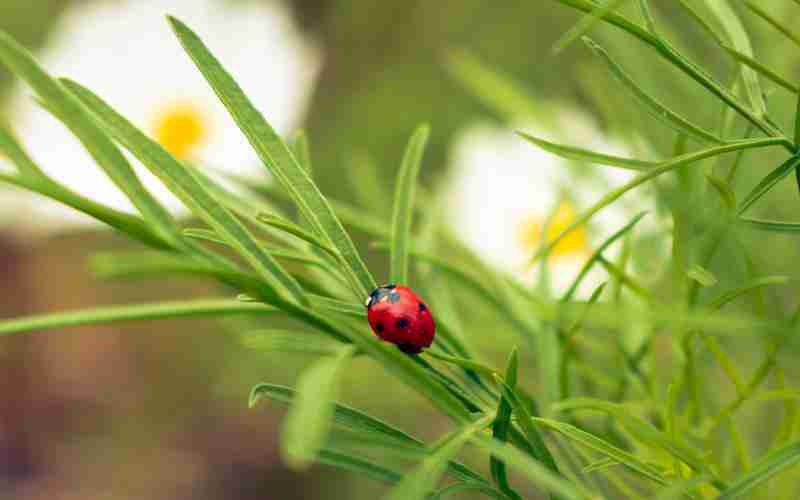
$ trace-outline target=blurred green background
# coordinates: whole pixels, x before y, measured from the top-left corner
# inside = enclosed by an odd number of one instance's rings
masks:
[[[290,384],[308,360],[300,356],[269,356],[246,349],[218,323],[175,321],[115,327],[97,327],[4,339],[0,345],[0,493],[14,499],[151,498],[155,499],[376,498],[383,487],[319,465],[306,474],[290,473],[279,461],[277,439],[283,410],[266,405],[249,411],[246,406],[248,388],[263,380]],[[512,117],[482,103],[449,76],[444,63],[448,50],[466,49],[518,82],[544,108],[564,104],[585,108],[606,128],[625,136],[649,127],[650,154],[668,155],[675,136],[669,129],[654,127],[650,116],[625,104],[603,67],[579,42],[557,57],[549,52],[555,40],[578,20],[576,13],[552,1],[498,2],[475,0],[410,1],[406,0],[297,0],[289,3],[300,26],[322,46],[323,62],[305,125],[311,140],[315,172],[325,193],[342,200],[358,200],[351,184],[342,180],[341,172],[352,167],[354,152],[366,152],[382,174],[379,179],[388,193],[410,132],[421,122],[432,123],[433,133],[422,177],[433,184],[446,165],[453,134],[476,118],[505,123]],[[33,241],[0,232],[0,317],[97,305],[207,295],[216,291],[201,283],[175,280],[149,287],[136,283],[105,283],[92,278],[85,263],[93,251],[124,248],[127,243],[99,231]],[[357,361],[346,382],[346,400],[428,438],[437,435],[444,425],[423,401],[400,386],[369,361]],[[646,87],[658,89],[669,104],[702,122],[711,122],[721,111],[721,106],[702,98],[704,92],[625,37],[599,26],[594,34],[623,61],[638,61],[629,68]],[[0,26],[33,50],[47,39],[50,28],[70,2],[63,0],[1,0]],[[734,65],[721,58],[701,29],[670,2],[651,2],[677,45],[728,80]],[[748,21],[761,60],[797,77],[798,57],[785,58],[786,45],[761,23]],[[753,256],[756,268],[798,274],[784,264],[800,257],[792,239],[777,236],[769,250]],[[767,203],[772,214],[791,216],[798,203],[789,188]],[[795,105],[778,92],[769,99],[774,113],[789,120]],[[385,255],[369,252],[369,263],[377,276],[385,275]],[[8,93],[11,77],[0,69],[1,96]],[[507,352],[512,341],[500,334],[495,353]],[[763,2],[776,12],[788,12],[788,2]],[[792,293],[773,297],[778,305],[792,300]],[[723,260],[716,265],[723,270],[735,264]],[[89,3],[75,0],[72,7]]]

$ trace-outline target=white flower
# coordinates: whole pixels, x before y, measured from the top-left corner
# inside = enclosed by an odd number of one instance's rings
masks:
[[[317,52],[299,32],[284,6],[278,2],[229,2],[221,0],[128,0],[111,2],[80,3],[64,14],[38,58],[51,75],[67,76],[87,86],[179,158],[246,176],[264,176],[266,171],[231,118],[180,45],[166,21],[165,14],[175,15],[197,32],[279,133],[287,134],[297,127],[304,113],[319,66]],[[105,175],[67,130],[32,100],[28,89],[20,85],[12,97],[9,121],[31,155],[49,175],[79,193],[117,209],[134,212],[132,205]],[[30,210],[29,222],[59,230],[69,225],[84,224],[92,219],[39,197],[5,193],[0,209]],[[183,206],[160,182],[138,163],[132,162],[145,185],[169,210],[185,213]]]
[[[560,115],[558,122],[565,123],[562,130],[569,135],[559,140],[552,130],[530,123],[507,129],[485,124],[472,125],[460,133],[454,144],[451,156],[453,170],[448,195],[448,223],[458,238],[490,264],[519,278],[523,283],[532,286],[538,283],[540,266],[531,264],[532,258],[543,242],[543,237],[552,240],[574,221],[577,215],[599,200],[606,192],[630,180],[635,173],[615,168],[573,164],[540,149],[517,136],[513,130],[518,129],[549,140],[579,145],[594,150],[625,156],[625,152],[611,146],[586,117],[575,113]],[[627,197],[598,213],[587,226],[581,226],[569,234],[551,252],[548,262],[551,285],[555,293],[564,293],[598,245],[622,227],[641,211],[648,210],[652,219],[654,202],[641,195]],[[586,298],[607,276],[602,267],[596,266],[578,290],[578,296]],[[643,221],[637,228],[647,225]]]

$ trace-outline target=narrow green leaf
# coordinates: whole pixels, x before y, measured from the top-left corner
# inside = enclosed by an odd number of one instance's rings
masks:
[[[787,232],[789,233],[800,232],[800,222],[787,222],[750,218],[740,217],[738,221],[748,227],[758,230],[774,232]]]
[[[689,497],[692,491],[701,485],[710,482],[710,477],[702,475],[699,475],[686,480],[671,484],[671,485],[661,490],[655,498],[655,500],[677,500]]]
[[[520,131],[517,135],[546,151],[554,154],[565,159],[597,164],[617,167],[629,170],[640,171],[648,171],[658,166],[658,163],[649,161],[631,159],[597,153],[581,148],[553,143]]]
[[[615,62],[605,50],[590,39],[585,37],[584,41],[594,53],[602,59],[616,78],[644,107],[652,116],[676,131],[689,135],[702,141],[709,141],[718,144],[724,142],[719,137],[697,125],[670,109],[640,87],[633,78],[629,76],[619,64]]]
[[[315,307],[361,319],[366,319],[366,310],[363,304],[356,304],[331,298],[313,294],[309,294],[309,298],[314,306]]]
[[[627,32],[652,48],[662,57],[694,80],[733,109],[743,117],[766,134],[781,139],[781,132],[739,100],[737,96],[721,85],[704,70],[684,56],[674,47],[662,39],[648,32],[622,16],[615,13],[609,13],[603,16],[603,20],[614,26]],[[584,12],[592,12],[596,7],[596,3],[586,0],[555,0],[560,3]],[[779,143],[788,149],[789,145],[785,140]]]
[[[705,175],[706,179],[719,195],[724,204],[726,209],[730,212],[734,212],[736,208],[736,201],[735,194],[726,181],[720,179],[710,173]]]
[[[428,498],[431,500],[440,500],[461,492],[472,491],[480,492],[489,497],[495,498],[500,500],[509,499],[509,497],[494,489],[485,485],[478,483],[471,483],[463,482],[461,483],[455,483],[440,489],[434,493]]]
[[[445,471],[448,463],[460,450],[466,442],[490,423],[490,417],[485,417],[460,429],[455,430],[443,438],[433,452],[420,463],[415,469],[405,476],[389,493],[385,498],[389,500],[422,500],[434,489],[439,479]]]
[[[407,146],[400,169],[398,172],[395,191],[392,224],[391,271],[391,282],[403,284],[408,282],[408,254],[417,180],[421,165],[425,147],[430,133],[428,125],[422,125],[415,131]]]
[[[492,435],[494,439],[500,442],[506,442],[511,424],[511,418],[512,410],[511,403],[504,396],[500,398],[495,418],[492,424]],[[512,498],[522,499],[511,487],[508,480],[505,463],[492,454],[490,461],[490,468],[493,480],[504,493]],[[506,383],[512,390],[516,385],[518,365],[518,354],[516,346],[511,352],[507,364],[505,379]]]
[[[746,7],[755,14],[785,36],[794,43],[800,47],[800,35],[797,34],[775,17],[768,13],[759,6],[751,1],[744,1],[745,8]]]
[[[361,477],[366,477],[375,480],[390,483],[397,483],[402,477],[400,473],[374,463],[374,461],[368,461],[346,453],[322,448],[317,457],[317,462],[326,465],[356,473]]]
[[[267,329],[252,331],[241,334],[240,339],[242,345],[250,349],[266,352],[290,352],[323,356],[331,356],[337,354],[341,347],[341,343],[316,335],[290,330]]]
[[[750,292],[767,286],[782,285],[787,284],[791,278],[784,276],[769,276],[755,279],[748,282],[733,289],[725,291],[710,301],[708,307],[712,309],[719,309],[730,302],[741,296]]]
[[[129,163],[119,150],[89,116],[79,101],[63,88],[61,84],[52,78],[39,66],[30,53],[4,32],[0,32],[0,62],[29,84],[51,112],[70,129],[112,181],[127,197],[158,233],[160,237],[174,245],[180,244],[176,224],[169,214],[143,186]]]
[[[177,160],[160,145],[152,140],[90,91],[74,82],[62,80],[63,84],[84,103],[113,136],[132,153],[179,198],[182,202],[207,223],[234,248],[256,271],[263,280],[280,295],[303,304],[309,304],[302,289],[292,276],[263,249],[249,230],[218,201],[211,196],[186,166]]]
[[[640,11],[647,27],[650,32],[655,35],[657,31],[655,20],[650,8],[648,0],[639,0]]]
[[[291,146],[291,151],[297,162],[306,172],[311,177],[313,177],[313,171],[311,159],[310,147],[308,138],[305,132],[301,130],[295,136]]]
[[[169,21],[184,48],[220,99],[245,135],[254,149],[273,175],[289,193],[305,218],[319,234],[328,240],[339,252],[349,266],[348,271],[360,285],[359,301],[376,287],[376,283],[330,205],[303,167],[298,164],[286,145],[257,109],[253,105],[232,77],[209,51],[197,35],[177,19],[170,17]]]
[[[779,144],[783,144],[784,140],[779,138],[766,138],[762,139],[743,140],[712,147],[706,149],[672,158],[641,174],[622,186],[608,193],[592,206],[574,219],[572,223],[561,232],[558,236],[551,240],[537,252],[536,259],[544,257],[570,233],[585,224],[596,214],[617,200],[629,191],[659,176],[683,166],[693,164],[707,158],[739,150],[766,147]]]
[[[656,446],[690,466],[693,470],[703,472],[707,469],[704,458],[700,453],[674,440],[667,434],[657,429],[647,422],[632,415],[630,411],[621,405],[601,400],[589,398],[576,398],[563,401],[555,405],[554,411],[592,410],[607,413],[617,420],[638,440],[645,446]]]
[[[501,458],[510,466],[514,468],[533,483],[557,495],[565,500],[586,500],[595,497],[578,484],[574,484],[550,470],[538,461],[533,459],[508,443],[502,443],[485,436],[476,436],[471,440],[475,445]]]
[[[551,54],[559,54],[575,40],[583,36],[602,18],[608,14],[618,9],[626,0],[609,0],[603,5],[599,5],[590,13],[584,16],[571,28],[558,39],[551,49]]]
[[[491,378],[499,374],[494,370],[482,364],[475,361],[439,353],[433,350],[429,350],[424,353],[431,357],[450,363],[454,364],[463,368],[469,370],[482,374]]]
[[[4,127],[0,124],[0,152],[13,162],[22,175],[32,178],[38,178],[47,177],[44,173],[29,156],[15,137]]]
[[[710,287],[716,285],[718,281],[717,277],[711,272],[704,268],[698,264],[694,264],[686,273],[688,277],[696,281],[705,287]]]
[[[349,430],[359,436],[378,436],[391,442],[405,446],[411,446],[424,451],[425,447],[424,443],[391,425],[367,414],[337,402],[334,406],[333,423]],[[268,398],[272,400],[287,404],[292,402],[296,394],[295,390],[288,387],[272,384],[264,383],[255,386],[251,391],[249,399],[249,407],[253,407],[263,398]],[[488,484],[481,476],[460,464],[456,462],[450,462],[449,467],[450,472],[464,480],[481,482]]]
[[[529,408],[529,403],[519,396],[518,390],[514,390],[504,381],[496,377],[496,381],[500,387],[504,398],[510,402],[522,430],[532,450],[532,456],[555,474],[560,474],[559,469],[543,438],[534,423],[534,416]]]
[[[602,253],[610,246],[619,239],[629,233],[647,213],[643,212],[638,214],[627,224],[608,238],[599,246],[588,260],[584,264],[573,282],[562,298],[562,302],[566,302],[570,301],[582,282],[596,262],[602,257]]]
[[[622,465],[639,474],[661,485],[669,484],[663,476],[657,469],[642,461],[634,455],[623,450],[592,434],[569,424],[552,420],[539,418],[533,418],[534,421],[554,430],[571,440],[584,446],[594,450],[599,453],[618,462]]]
[[[753,492],[757,487],[785,469],[800,462],[800,442],[794,442],[768,455],[760,461],[750,470],[742,475],[726,490],[721,493],[717,500],[730,500],[743,497]]]
[[[727,0],[704,0],[707,7],[718,20],[734,48],[743,55],[753,58],[753,49],[748,35],[736,13]],[[741,72],[745,88],[753,110],[761,117],[766,116],[767,112],[762,90],[758,79],[758,75],[753,69],[746,65],[742,65]]]
[[[798,95],[795,113],[794,139],[795,147],[800,146],[800,95]],[[800,183],[800,179],[798,182]]]
[[[267,213],[260,213],[255,216],[258,221],[269,226],[279,229],[313,245],[314,246],[324,251],[338,260],[342,258],[337,250],[314,235],[295,224],[276,215]]]
[[[262,315],[280,313],[273,307],[258,303],[246,303],[229,299],[201,299],[199,300],[118,306],[111,306],[60,313],[39,315],[0,321],[0,335],[40,331],[51,329],[125,321],[153,320],[171,318],[217,316],[252,314]]]
[[[739,52],[733,48],[723,44],[721,46],[725,51],[742,64],[746,65],[754,70],[777,85],[791,92],[797,93],[800,92],[800,87],[792,83],[752,57],[747,56]]]
[[[142,218],[119,211],[93,201],[45,178],[14,176],[0,173],[0,182],[15,186],[38,194],[56,201],[92,217],[108,225],[149,246],[160,249],[165,250],[174,248],[170,240],[164,238],[153,230]]]
[[[342,370],[346,368],[354,352],[354,347],[348,346],[339,349],[336,356],[319,360],[304,371],[298,379],[296,395],[284,423],[281,441],[281,450],[285,461],[292,468],[298,470],[308,468],[315,460],[327,437],[334,413],[334,403],[338,396]]]

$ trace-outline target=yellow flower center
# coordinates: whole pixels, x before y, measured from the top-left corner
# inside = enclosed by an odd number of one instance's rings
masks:
[[[551,251],[550,258],[558,258],[572,256],[580,256],[589,254],[589,239],[585,226],[581,225],[566,235]],[[547,222],[539,216],[529,218],[521,224],[519,232],[519,243],[532,255],[541,246],[544,226]],[[574,222],[577,213],[569,202],[561,202],[546,229],[546,237],[548,242],[553,241],[565,229]]]
[[[160,110],[155,120],[154,127],[155,139],[165,148],[176,157],[180,159],[186,159],[192,152],[196,148],[204,143],[209,133],[209,126],[207,118],[199,107],[189,102],[174,103]]]

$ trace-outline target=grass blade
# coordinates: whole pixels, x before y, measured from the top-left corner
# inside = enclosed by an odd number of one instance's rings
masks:
[[[204,299],[200,300],[102,307],[68,312],[31,316],[4,321],[0,321],[0,335],[41,331],[51,329],[108,323],[127,321],[137,321],[189,317],[220,316],[251,314],[263,315],[280,313],[273,307],[258,303],[245,303],[229,299]]]
[[[720,23],[734,48],[742,54],[750,58],[754,57],[751,43],[748,35],[736,13],[727,0],[704,0],[707,6]],[[767,112],[762,90],[758,79],[758,75],[753,69],[746,65],[742,65],[741,69],[742,79],[753,110],[761,117],[766,116]]]
[[[573,484],[538,462],[509,444],[500,442],[484,436],[478,436],[472,439],[473,444],[502,459],[510,466],[514,468],[533,483],[549,491],[565,500],[577,500],[594,498],[579,485]]]
[[[317,457],[318,463],[335,467],[341,469],[356,473],[361,477],[366,477],[375,480],[390,483],[397,483],[402,477],[400,473],[374,463],[374,461],[368,461],[343,452],[326,449],[321,449]]]
[[[791,92],[797,93],[800,92],[800,87],[790,82],[785,78],[781,76],[753,58],[739,52],[733,48],[726,45],[721,45],[722,48],[735,59],[741,63],[748,66],[777,85]]]
[[[706,158],[712,157],[731,152],[747,149],[766,147],[785,143],[783,139],[777,138],[765,138],[738,141],[675,157],[641,174],[627,183],[608,193],[591,207],[575,218],[576,219],[556,237],[538,251],[535,259],[544,257],[570,233],[588,222],[594,215],[614,202],[629,191],[659,176],[683,166],[690,165]]]
[[[749,218],[740,217],[738,220],[743,224],[753,229],[765,231],[778,232],[790,232],[788,233],[800,232],[800,222],[795,223]]]
[[[684,133],[702,141],[712,142],[718,144],[724,142],[719,137],[697,125],[673,111],[642,89],[604,49],[590,39],[583,39],[590,49],[604,61],[618,81],[637,99],[652,116],[676,131]]]
[[[646,171],[658,166],[658,163],[648,161],[624,158],[615,156],[602,154],[577,147],[558,144],[533,136],[523,132],[517,132],[521,137],[544,150],[566,159],[571,160],[597,164],[617,167],[629,170],[640,171]]]
[[[379,436],[391,442],[424,450],[425,446],[423,442],[383,421],[340,403],[334,404],[333,424],[353,431],[356,435],[365,436]],[[272,400],[287,404],[292,402],[296,394],[295,390],[291,388],[274,384],[263,383],[255,386],[251,391],[248,406],[253,407],[263,398],[268,398]],[[481,476],[460,464],[456,462],[450,462],[449,467],[450,472],[463,480],[480,482],[489,485]]]
[[[596,436],[569,424],[552,420],[539,418],[534,418],[534,421],[554,430],[571,440],[596,451],[615,461],[646,478],[663,485],[668,484],[666,480],[658,470],[637,458],[636,456],[621,449]]]
[[[551,49],[551,54],[558,54],[564,50],[570,44],[575,40],[583,36],[603,17],[620,7],[626,0],[609,0],[603,5],[598,5],[591,13],[587,14],[582,18],[569,30],[560,37]]]
[[[771,172],[760,181],[741,202],[738,208],[738,215],[741,215],[751,206],[774,187],[778,182],[792,173],[800,164],[800,156],[793,156]]]
[[[500,442],[506,442],[508,437],[508,433],[511,426],[511,418],[512,410],[511,403],[504,396],[500,399],[495,419],[492,424],[492,435],[494,439]],[[506,466],[503,461],[492,455],[490,458],[490,471],[495,482],[502,491],[511,498],[518,499],[522,498],[511,487],[508,481],[506,470]],[[506,384],[513,389],[516,385],[518,365],[518,356],[516,346],[511,352],[508,359],[505,378]]]
[[[301,470],[310,467],[326,440],[334,413],[334,402],[338,398],[341,375],[354,353],[354,346],[346,346],[339,349],[334,357],[321,359],[305,370],[298,379],[296,394],[284,423],[281,441],[281,450],[285,461],[292,469]]]
[[[490,417],[484,417],[476,422],[454,431],[449,434],[441,441],[432,454],[425,458],[417,468],[405,476],[391,492],[386,496],[386,500],[422,500],[434,489],[437,482],[446,469],[447,464],[460,450],[466,442],[490,423]]]
[[[308,302],[301,287],[287,271],[261,247],[251,232],[218,201],[212,197],[188,169],[161,146],[135,127],[89,90],[72,81],[63,81],[64,85],[87,106],[117,140],[129,150],[187,206],[207,223],[221,236],[255,269],[258,274],[279,296],[307,305]]]
[[[21,46],[5,33],[0,31],[0,62],[30,85],[49,110],[70,129],[112,181],[128,198],[139,211],[145,220],[151,224],[160,237],[174,245],[179,245],[180,238],[176,224],[170,215],[144,187],[127,160],[113,143],[89,116],[79,101],[43,70],[26,49]]]
[[[243,333],[240,337],[241,344],[250,349],[265,352],[289,352],[323,356],[331,356],[336,354],[341,347],[341,343],[312,334],[305,334],[296,331],[272,329],[268,330],[260,330]]]
[[[425,148],[430,132],[428,125],[422,125],[415,131],[407,146],[397,178],[394,201],[392,225],[391,268],[391,282],[401,284],[408,283],[408,262],[409,244],[414,205],[417,180]]]
[[[782,34],[788,39],[800,47],[800,36],[794,32],[775,17],[771,15],[754,3],[750,1],[743,2],[747,8]]]
[[[349,266],[348,271],[360,286],[359,301],[376,287],[376,283],[330,205],[321,193],[305,169],[299,164],[286,145],[257,109],[252,104],[232,77],[209,51],[197,35],[177,19],[169,17],[172,27],[184,48],[239,126],[258,155],[274,176],[291,196],[304,217],[320,235],[327,239],[337,249]]]
[[[725,491],[716,500],[730,500],[744,496],[752,492],[757,487],[788,467],[800,462],[800,442],[794,442],[770,454],[759,462],[749,471],[741,476]]]

